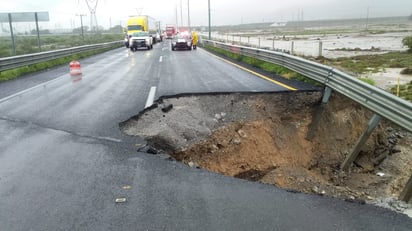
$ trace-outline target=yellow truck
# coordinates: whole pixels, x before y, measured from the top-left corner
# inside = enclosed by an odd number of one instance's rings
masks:
[[[154,42],[156,42],[156,38],[159,32],[158,29],[158,24],[155,20],[155,19],[149,16],[145,15],[141,15],[137,16],[130,16],[127,21],[127,34],[129,37],[135,33],[136,32],[148,32],[150,36],[152,36]]]

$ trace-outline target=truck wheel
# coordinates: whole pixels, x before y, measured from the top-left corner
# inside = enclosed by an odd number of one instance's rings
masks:
[[[189,50],[192,50],[192,46],[191,47],[190,45]]]
[[[151,47],[152,50],[153,48],[153,44],[149,47]]]

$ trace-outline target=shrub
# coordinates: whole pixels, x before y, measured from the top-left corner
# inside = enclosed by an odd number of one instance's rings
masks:
[[[400,73],[400,74],[411,75],[412,75],[412,68],[407,68],[403,69]]]
[[[409,49],[409,52],[412,52],[412,36],[408,36],[408,37],[403,38],[402,42],[405,47],[406,45]]]

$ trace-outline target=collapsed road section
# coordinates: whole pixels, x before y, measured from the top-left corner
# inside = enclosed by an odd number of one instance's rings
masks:
[[[306,135],[314,114],[322,96],[320,92],[314,91],[301,92],[260,93],[231,93],[180,95],[160,98],[155,104],[127,121],[120,124],[121,130],[129,135],[143,137],[154,154],[160,152],[170,154],[171,158],[182,162],[191,167],[197,167],[225,175],[274,185],[288,190],[332,196],[352,201],[376,203],[385,206],[389,204],[398,211],[412,210],[410,205],[394,200],[412,173],[412,139],[411,134],[404,132],[383,121],[369,139],[349,172],[342,172],[339,167],[365,127],[372,113],[338,94],[332,95],[313,139],[307,140]]]

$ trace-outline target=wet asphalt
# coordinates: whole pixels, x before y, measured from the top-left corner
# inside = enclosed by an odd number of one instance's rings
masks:
[[[0,84],[0,230],[210,230],[412,230],[412,218],[382,208],[325,197],[285,191],[272,186],[226,177],[203,170],[190,168],[180,163],[135,151],[145,142],[137,137],[130,137],[120,132],[119,123],[135,115],[145,107],[150,90],[155,88],[155,97],[184,93],[216,92],[285,91],[289,90],[262,79],[218,59],[201,49],[189,51],[171,51],[169,40],[154,46],[154,50],[131,52],[124,48],[114,50],[80,61],[82,66],[82,76],[70,76],[66,65]],[[291,87],[306,90],[306,86],[290,82]]]

